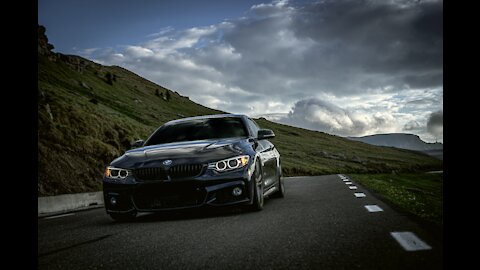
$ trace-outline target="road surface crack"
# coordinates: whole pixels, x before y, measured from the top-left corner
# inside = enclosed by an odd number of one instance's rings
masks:
[[[110,235],[106,235],[98,237],[94,239],[78,243],[73,245],[58,249],[54,250],[44,253],[38,255],[38,257],[42,257],[50,255],[63,251],[74,248],[80,246],[96,242],[100,241],[109,237],[113,236],[113,234],[108,234]]]

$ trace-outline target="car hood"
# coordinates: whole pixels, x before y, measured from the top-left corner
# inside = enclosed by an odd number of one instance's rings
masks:
[[[155,167],[162,166],[161,163],[166,160],[172,160],[172,165],[188,163],[199,163],[203,164],[247,153],[247,149],[252,147],[246,138],[234,138],[232,139],[208,140],[181,142],[164,144],[148,146],[126,151],[124,155],[114,160],[110,165],[117,167],[129,169],[133,168],[150,167]]]

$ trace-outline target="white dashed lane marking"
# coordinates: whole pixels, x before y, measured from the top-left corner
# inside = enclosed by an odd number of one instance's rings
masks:
[[[54,216],[46,217],[43,219],[51,219],[63,217],[75,215],[74,213],[67,213],[69,214],[65,214]]]
[[[391,232],[392,237],[407,251],[429,250],[431,249],[431,247],[423,241],[417,237],[414,233],[410,232]]]
[[[358,192],[354,193],[355,197],[360,198],[365,197],[367,196],[363,193],[361,192]]]
[[[377,205],[365,205],[364,207],[370,212],[379,212],[384,210]]]
[[[407,251],[430,250],[432,247],[417,237],[414,233],[410,232],[390,232],[391,236]],[[358,186],[353,186],[353,182],[345,176],[338,174],[339,178],[348,186],[350,190],[356,190]],[[369,212],[381,212],[384,210],[377,205],[363,205]],[[355,192],[354,195],[357,198],[362,198],[366,197],[365,193],[361,192]]]

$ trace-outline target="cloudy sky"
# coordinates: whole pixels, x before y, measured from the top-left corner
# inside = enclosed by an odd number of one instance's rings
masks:
[[[290,0],[270,1],[230,1],[226,0],[200,1],[186,0],[164,1],[91,1],[39,0],[39,23],[46,26],[49,39],[57,52],[79,55],[103,64],[121,66],[206,106],[233,113],[243,113],[253,117],[263,116],[275,121],[343,136],[361,136],[373,134],[399,132],[416,134],[428,142],[443,141],[443,2],[434,0],[324,1]]]

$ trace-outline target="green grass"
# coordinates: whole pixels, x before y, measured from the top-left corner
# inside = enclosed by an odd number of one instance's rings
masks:
[[[130,143],[138,139],[145,139],[162,124],[171,120],[191,116],[224,113],[193,102],[188,98],[145,79],[125,69],[114,66],[103,66],[77,56],[62,56],[58,54],[47,57],[39,54],[38,61],[38,196],[43,196],[100,190],[103,171],[106,165],[129,148]],[[277,136],[272,141],[281,153],[283,171],[285,176],[304,175],[316,175],[336,173],[373,173],[410,172],[441,169],[443,165],[441,161],[421,153],[385,147],[378,147],[319,132],[274,123],[260,118],[257,122],[261,127],[273,129]],[[116,79],[110,86],[105,79],[109,71]],[[157,90],[161,94],[170,93],[170,100],[165,100],[156,94]]]
[[[416,216],[439,225],[443,224],[443,174],[416,173],[394,174],[350,174],[351,178],[355,181],[372,190],[377,193],[391,203]]]

